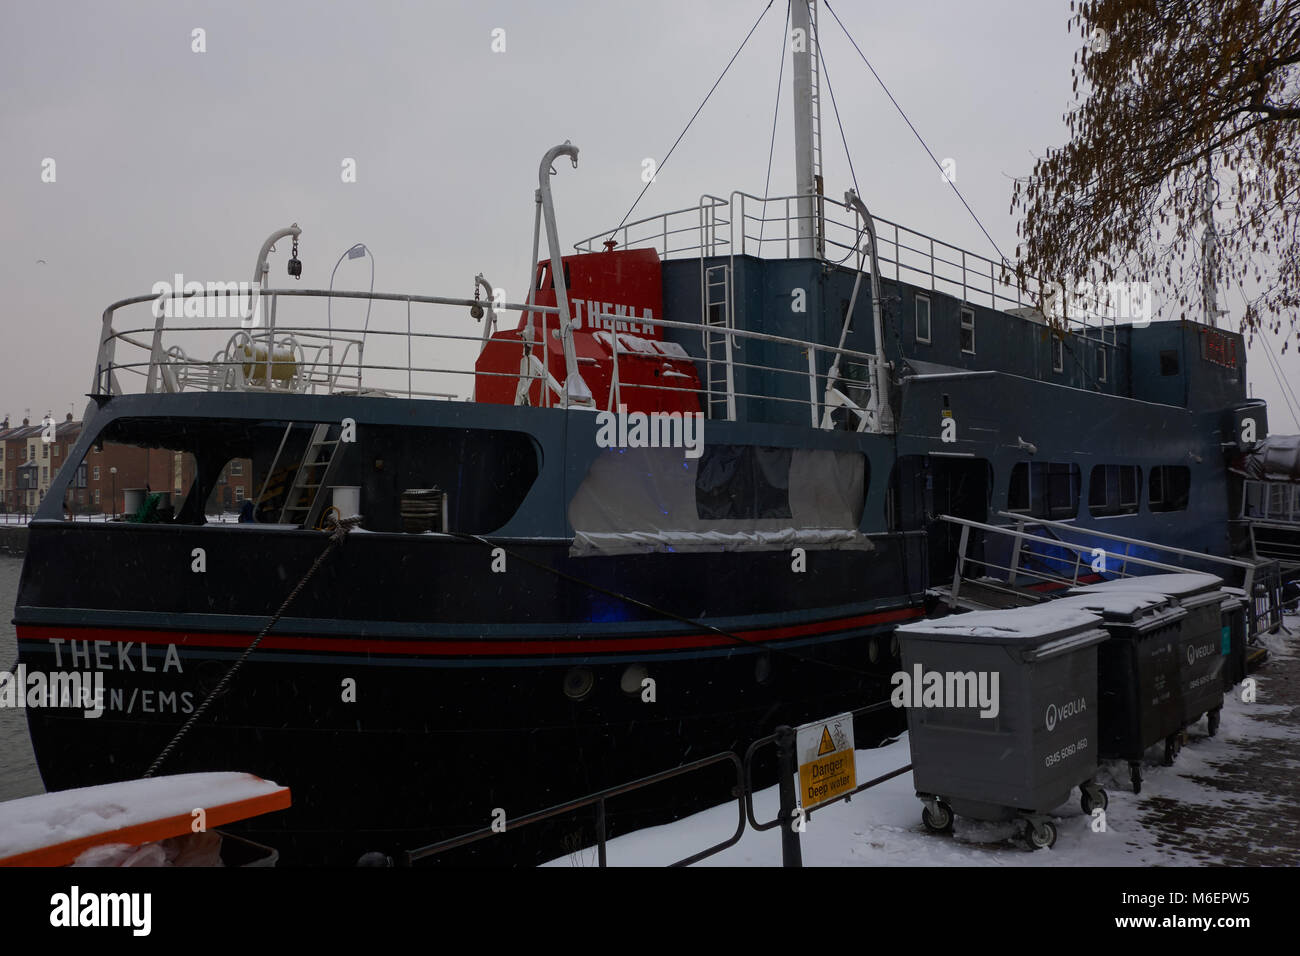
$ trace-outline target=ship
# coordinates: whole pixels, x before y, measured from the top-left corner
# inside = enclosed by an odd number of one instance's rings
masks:
[[[295,862],[351,863],[367,852],[395,855],[750,742],[774,730],[884,699],[900,658],[894,627],[936,611],[935,586],[950,580],[967,543],[959,522],[1067,521],[1079,536],[1106,532],[1210,555],[1233,554],[1234,480],[1227,465],[1267,437],[1267,407],[1247,394],[1243,337],[1211,323],[1052,313],[1046,288],[1008,274],[1007,264],[873,215],[856,191],[827,194],[821,166],[817,42],[792,53],[797,188],[790,195],[705,194],[698,204],[615,226],[563,247],[551,182],[580,152],[566,141],[542,156],[534,199],[534,270],[524,302],[506,302],[482,274],[468,297],[271,288],[268,259],[276,242],[294,241],[289,274],[300,273],[297,225],[276,231],[260,248],[247,301],[219,317],[231,290],[182,287],[119,300],[104,310],[83,430],[71,460],[92,466],[106,445],[148,448],[174,464],[172,479],[123,521],[72,521],[60,505],[77,469],[63,468],[31,525],[15,614],[20,661],[30,671],[103,670],[108,698],[100,718],[57,707],[27,710],[43,785],[51,791],[139,778],[165,754],[165,773],[242,770],[293,788],[293,808],[248,824],[245,834]],[[644,797],[625,826],[669,818],[727,794],[715,783]],[[218,520],[210,502],[236,463],[251,469],[257,491],[242,521]],[[480,849],[478,860],[544,860],[587,838],[558,824],[514,855]],[[858,724],[860,747],[902,730],[901,716],[887,713]],[[791,26],[815,39],[817,5],[795,0]],[[365,302],[366,324],[338,322],[340,301]],[[473,383],[471,401],[450,390],[450,380]],[[469,347],[470,363],[454,368],[448,357]]]

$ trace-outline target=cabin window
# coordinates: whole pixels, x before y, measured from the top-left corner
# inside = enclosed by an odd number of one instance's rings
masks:
[[[960,312],[960,343],[962,352],[968,354],[975,354],[975,313],[973,309],[963,308]]]
[[[1141,482],[1140,468],[1130,465],[1097,465],[1090,471],[1089,510],[1092,516],[1110,516],[1138,513],[1138,492]]]
[[[930,302],[927,297],[919,295],[915,299],[916,317],[916,341],[927,344],[931,342],[931,321]]]
[[[1008,490],[1008,510],[1042,518],[1061,520],[1075,517],[1078,512],[1080,484],[1080,471],[1078,466],[1067,462],[1020,462],[1013,467]]]
[[[695,483],[696,510],[699,519],[712,521],[736,519],[790,518],[789,479],[792,449],[734,445],[709,445],[699,461]]]
[[[1107,381],[1107,374],[1108,372],[1106,347],[1103,345],[1098,347],[1097,358],[1097,374],[1098,382],[1103,383]]]
[[[1159,353],[1160,369],[1161,376],[1174,376],[1178,375],[1180,370],[1179,355],[1176,350],[1163,350]]]
[[[1188,507],[1190,491],[1190,469],[1184,466],[1156,466],[1151,470],[1149,485],[1149,509],[1154,512],[1164,512],[1184,510]]]
[[[1053,371],[1059,373],[1063,371],[1064,364],[1063,359],[1063,340],[1058,336],[1054,336],[1052,340],[1052,359]]]

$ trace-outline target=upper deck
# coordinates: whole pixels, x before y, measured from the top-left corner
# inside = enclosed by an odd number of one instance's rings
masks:
[[[607,363],[596,408],[615,408],[649,386],[620,371],[620,363],[659,359],[671,375],[653,384],[656,391],[688,393],[709,418],[862,429],[869,397],[878,386],[883,395],[907,376],[995,372],[1146,402],[1205,409],[1231,407],[1245,401],[1244,350],[1240,335],[1188,322],[1150,322],[1121,297],[1073,297],[1061,311],[1042,306],[1063,296],[1032,281],[1022,283],[999,262],[875,216],[884,343],[876,343],[863,223],[852,206],[822,197],[818,207],[816,259],[797,258],[797,196],[767,198],[734,191],[728,199],[707,195],[695,206],[649,217],[575,243],[579,255],[600,257],[610,235],[622,249],[654,249],[662,261],[662,315],[638,317],[658,334],[639,336],[628,331],[617,280],[588,302],[587,329],[601,346],[578,357],[578,367]],[[530,320],[537,325],[536,344],[558,338],[561,311],[552,305],[435,296],[270,288],[253,297],[257,308],[231,295],[233,284],[216,283],[166,295],[136,296],[105,310],[92,390],[96,394],[250,391],[457,400],[472,397],[485,380],[499,375],[519,403],[563,404],[563,364],[536,362],[496,369],[474,365],[495,330],[523,329]],[[671,371],[677,359],[695,363],[695,377]],[[481,325],[466,320],[470,309],[483,311]],[[854,315],[840,341],[851,302]],[[1071,312],[1081,302],[1096,308]]]

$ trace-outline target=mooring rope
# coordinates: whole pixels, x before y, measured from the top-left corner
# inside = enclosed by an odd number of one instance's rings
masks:
[[[329,540],[325,548],[262,630],[167,744],[143,775],[143,779],[152,777],[211,704],[224,690],[251,654],[276,624],[290,605],[326,559],[345,538],[349,531],[360,523],[361,517],[356,515],[340,519],[329,513],[326,523],[332,528]]]

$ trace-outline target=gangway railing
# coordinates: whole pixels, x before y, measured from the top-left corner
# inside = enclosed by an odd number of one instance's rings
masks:
[[[1242,573],[1244,591],[1250,595],[1258,565],[1250,561],[1222,557],[1076,526],[1068,523],[1009,512],[996,512],[997,516],[1009,519],[1014,525],[998,525],[942,514],[939,519],[961,526],[957,560],[949,597],[951,603],[958,599],[968,563],[1007,573],[1007,583],[1013,585],[1021,576],[1051,583],[1077,585],[1081,574],[1092,569],[1094,560],[1101,558],[1105,572],[1128,578],[1130,565],[1173,573],[1185,573],[1186,565],[1176,565],[1132,554],[1129,548],[1136,546],[1156,552],[1192,558],[1199,562],[1234,568]],[[1069,574],[1054,574],[1049,571],[1032,569],[1022,562],[1021,553],[1026,542],[1072,551],[1075,555]],[[986,554],[977,558],[968,555],[971,529],[1011,538],[1013,543],[1011,556],[1007,565],[998,564]],[[1040,525],[1046,528],[1119,542],[1128,546],[1122,554],[1099,548],[1094,542],[1082,543],[1036,534],[1025,530],[1026,525]]]
[[[1263,630],[1276,631],[1282,624],[1282,586],[1278,561],[1229,558],[1077,526],[1070,523],[999,510],[996,516],[1010,520],[1012,525],[998,525],[945,515],[940,519],[962,527],[951,586],[939,590],[950,607],[959,607],[962,584],[975,582],[966,574],[969,566],[1006,573],[1005,584],[1013,589],[1022,577],[1051,584],[1076,586],[1085,571],[1092,572],[1094,561],[1101,557],[1103,572],[1120,578],[1131,577],[1129,565],[1173,573],[1186,573],[1187,567],[1132,554],[1131,548],[1138,547],[1151,552],[1191,559],[1201,566],[1210,565],[1241,572],[1240,590],[1251,604],[1249,633],[1253,636]],[[1009,562],[1004,566],[989,558],[987,546],[979,557],[969,554],[972,529],[991,535],[1011,538],[1013,543]],[[1025,542],[1073,552],[1073,560],[1035,554],[1039,568],[1030,567],[1021,558]],[[1081,543],[1025,531],[1027,525],[1041,526],[1051,531],[1086,535],[1091,541]],[[1126,545],[1122,553],[1098,547],[1093,539],[1115,541]],[[1054,562],[1066,565],[1069,572],[1054,573],[1041,565]]]

